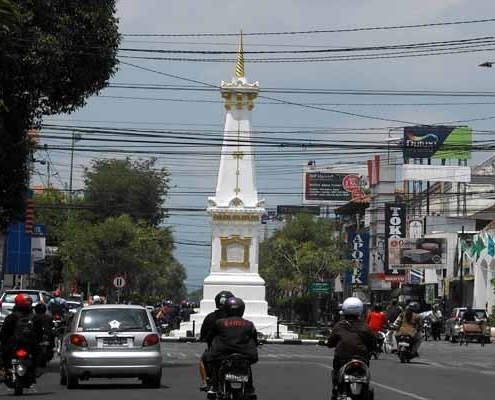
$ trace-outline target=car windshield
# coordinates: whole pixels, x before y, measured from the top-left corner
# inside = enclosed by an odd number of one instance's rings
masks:
[[[5,303],[14,303],[15,301],[15,297],[20,293],[24,293],[26,292],[14,292],[12,293],[6,293],[4,298],[3,301]],[[26,293],[27,294],[31,297],[34,303],[40,302],[39,301],[39,294],[37,293]]]
[[[481,319],[485,319],[487,318],[487,314],[486,314],[485,310],[472,310],[475,312],[476,318]],[[460,318],[462,318],[466,310],[460,310]]]
[[[127,309],[119,308],[117,309],[105,308],[93,309],[82,310],[77,331],[91,331],[98,332],[113,331],[138,330],[147,332],[152,331],[151,323],[145,310],[137,309]]]

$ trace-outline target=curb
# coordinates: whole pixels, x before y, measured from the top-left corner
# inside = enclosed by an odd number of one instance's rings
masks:
[[[260,343],[265,344],[292,345],[318,345],[325,346],[325,340],[311,339],[264,339],[259,341]],[[198,339],[194,337],[175,337],[161,336],[161,342],[170,343],[201,343]]]

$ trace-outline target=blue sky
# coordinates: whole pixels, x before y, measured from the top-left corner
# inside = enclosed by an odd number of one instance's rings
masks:
[[[164,34],[257,32],[327,30],[362,27],[435,23],[495,17],[493,0],[438,0],[396,1],[344,0],[340,1],[314,0],[186,1],[176,2],[157,0],[119,0],[118,12],[121,33],[160,33]],[[250,63],[246,54],[246,76],[251,81],[259,81],[260,88],[364,89],[392,90],[487,91],[495,89],[495,69],[479,68],[478,64],[487,60],[495,61],[494,51],[424,57],[308,63]],[[223,131],[224,113],[219,92],[120,89],[110,87],[87,101],[87,106],[73,114],[46,118],[44,122],[71,125],[181,130],[201,136],[206,129],[219,134]],[[478,131],[492,129],[495,121],[495,97],[382,96],[275,94],[269,93],[270,97],[297,103],[326,103],[323,108],[409,122],[434,124],[462,120],[477,120],[466,123]],[[451,40],[492,36],[495,32],[495,22],[414,29],[316,34],[309,35],[245,36],[245,50],[283,50],[387,45]],[[263,104],[268,101],[260,99],[253,113],[253,128],[266,131],[259,135],[305,139],[349,140],[354,135],[327,133],[316,129],[345,128],[382,128],[375,134],[368,134],[366,139],[382,143],[388,129],[405,124],[339,114],[335,112],[288,105]],[[271,156],[258,155],[257,176],[259,192],[270,208],[280,204],[299,204],[301,198],[302,166],[309,159],[315,159],[318,165],[367,159],[333,151],[317,156],[301,149],[298,155],[290,156],[282,150]],[[206,207],[206,197],[214,193],[219,156],[190,155],[158,157],[158,165],[169,167],[173,185],[167,205],[171,207]],[[176,256],[187,268],[189,289],[199,287],[209,271],[209,252],[210,228],[206,213],[172,213],[165,224],[174,230],[176,239],[207,246],[177,245]],[[211,63],[138,60],[121,60],[161,72],[215,85],[234,76],[235,63]],[[124,37],[121,48],[201,50],[237,50],[238,37]],[[187,82],[122,64],[112,83],[183,85]],[[50,151],[54,169],[59,175],[50,179],[59,186],[69,181],[69,153],[65,151]],[[115,157],[111,155],[75,152],[74,189],[83,188],[82,168],[89,165],[93,157]],[[475,162],[487,158],[492,154],[484,152],[476,155]],[[39,168],[37,179],[46,181],[45,171]],[[125,99],[114,97],[142,97],[148,100]],[[305,133],[288,133],[303,128]],[[46,139],[45,143],[54,144],[58,141]],[[477,134],[475,140],[484,138]],[[432,103],[456,103],[462,105]]]

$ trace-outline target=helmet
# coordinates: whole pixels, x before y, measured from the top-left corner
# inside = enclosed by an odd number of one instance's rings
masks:
[[[35,312],[38,313],[42,313],[42,314],[46,313],[47,308],[45,304],[42,303],[38,303],[34,308]]]
[[[229,291],[221,291],[215,296],[215,300],[216,308],[221,309],[224,305],[227,299],[234,297],[234,295]]]
[[[33,302],[32,298],[28,295],[24,293],[20,293],[15,297],[14,301],[16,307],[20,309],[28,309],[31,307]]]
[[[100,296],[98,295],[94,295],[92,299],[93,299],[93,304],[100,304],[102,301]]]
[[[231,297],[226,300],[225,305],[225,311],[228,317],[242,317],[244,313],[245,308],[245,304],[243,300],[239,298],[233,297]]]
[[[342,307],[342,311],[344,316],[358,316],[362,314],[363,310],[364,307],[362,302],[359,298],[353,297],[349,297],[343,302]]]
[[[412,302],[410,303],[409,303],[408,307],[411,311],[415,313],[419,313],[420,309],[420,304],[417,302]]]

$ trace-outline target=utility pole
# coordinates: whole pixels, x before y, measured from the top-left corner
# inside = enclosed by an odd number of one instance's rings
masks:
[[[70,201],[72,204],[72,198],[73,178],[73,164],[74,154],[75,134],[73,130],[72,134],[71,147],[71,154],[70,169],[69,188],[69,193]]]

